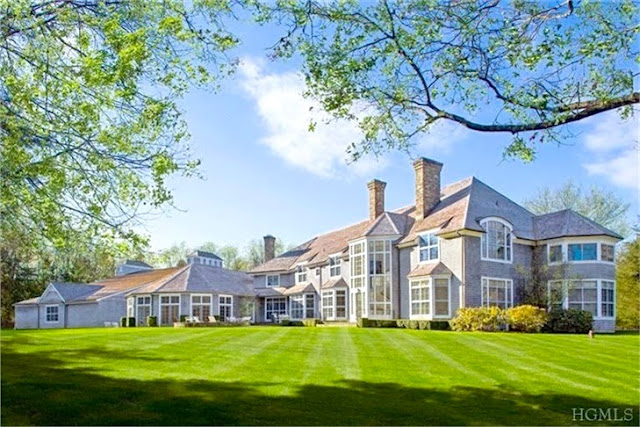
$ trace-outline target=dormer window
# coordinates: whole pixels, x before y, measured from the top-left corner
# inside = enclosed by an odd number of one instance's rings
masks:
[[[341,261],[340,257],[337,255],[329,258],[329,267],[330,277],[334,277],[342,275],[341,274]]]
[[[303,265],[298,265],[296,268],[296,276],[295,274],[296,279],[296,283],[303,283],[307,281],[307,276],[306,267]]]
[[[482,221],[481,224],[485,231],[482,236],[481,241],[481,259],[486,260],[512,263],[512,228],[510,224],[505,221],[498,218],[489,218]]]
[[[267,275],[266,278],[266,286],[269,287],[275,287],[280,286],[280,276],[276,274],[277,275]]]
[[[439,240],[434,232],[428,232],[418,236],[419,252],[420,262],[437,261],[439,258]]]

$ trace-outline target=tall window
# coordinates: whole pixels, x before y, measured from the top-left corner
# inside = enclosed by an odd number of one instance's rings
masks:
[[[48,305],[50,306],[46,306],[46,315],[45,319],[47,323],[52,323],[59,322],[59,306],[55,305]]]
[[[323,319],[330,320],[334,318],[334,291],[322,291],[322,309]]]
[[[192,295],[191,308],[191,315],[195,317],[202,321],[208,321],[209,316],[211,316],[211,295]]]
[[[307,276],[306,267],[303,265],[298,265],[296,268],[296,283],[305,283],[307,280]]]
[[[614,246],[605,244],[601,244],[601,260],[604,261],[613,262],[614,260]]]
[[[437,236],[433,232],[431,233],[423,234],[418,237],[419,241],[419,254],[421,262],[439,260],[439,241]]]
[[[335,318],[342,319],[346,318],[346,295],[347,291],[343,289],[335,291]]]
[[[179,318],[180,306],[180,299],[179,295],[162,295],[160,298],[160,303],[161,325],[169,325],[174,322],[178,322]]]
[[[306,294],[305,297],[305,314],[304,318],[314,318],[315,316],[315,294]]]
[[[589,261],[597,259],[597,243],[579,243],[577,244],[568,244],[568,261]]]
[[[127,298],[127,316],[130,317],[134,317],[135,302],[135,298],[134,297],[131,297]]]
[[[487,307],[492,306],[496,306],[504,309],[512,306],[512,280],[508,279],[488,278],[482,277],[482,305]]]
[[[265,319],[271,321],[275,320],[276,316],[283,315],[287,314],[286,303],[286,298],[265,298]]]
[[[562,309],[565,304],[565,296],[564,281],[550,281],[548,285],[548,303],[549,309]]]
[[[568,294],[568,308],[589,311],[595,318],[597,315],[597,281],[593,280],[583,280],[579,281],[571,281],[569,285]]]
[[[614,317],[614,296],[615,283],[612,281],[601,281],[601,317]]]
[[[351,273],[350,278],[351,284],[351,288],[359,288],[364,287],[365,279],[365,242],[361,242],[350,245],[350,257]]]
[[[512,231],[510,226],[505,222],[494,219],[482,221],[481,224],[485,230],[481,238],[481,250],[482,259],[506,262],[512,262]]]
[[[229,295],[219,295],[219,309],[220,321],[224,321],[233,316],[233,297]]]
[[[562,249],[562,245],[553,245],[549,246],[549,263],[553,263],[562,262],[563,258]]]
[[[329,269],[330,277],[334,277],[342,275],[341,274],[341,260],[339,256],[333,256],[329,258]]]
[[[391,316],[391,244],[389,240],[375,240],[368,242],[369,276],[369,316],[373,318],[378,317],[387,317]]]
[[[146,321],[147,317],[151,315],[151,296],[138,296],[136,300],[137,305],[136,312],[136,323],[140,326],[146,325]]]
[[[434,316],[439,316],[446,317],[450,316],[449,303],[450,299],[449,284],[449,278],[434,278]]]
[[[278,275],[267,275],[266,278],[266,286],[269,287],[276,287],[280,285],[280,276]]]
[[[296,319],[300,319],[304,318],[304,295],[295,295],[290,297],[290,314],[291,318]]]
[[[418,280],[414,280],[410,282],[411,290],[411,310],[410,314],[412,317],[421,316],[430,316],[430,279],[428,278]]]

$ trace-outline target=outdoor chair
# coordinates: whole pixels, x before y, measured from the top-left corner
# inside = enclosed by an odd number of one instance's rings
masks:
[[[217,323],[217,318],[216,320],[215,316],[208,316],[208,322],[211,323]]]

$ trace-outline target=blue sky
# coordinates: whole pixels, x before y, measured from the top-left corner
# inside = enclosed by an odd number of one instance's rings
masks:
[[[350,123],[319,124],[315,132],[306,132],[310,118],[322,122],[322,114],[312,101],[301,97],[302,82],[297,74],[297,62],[269,62],[265,48],[277,40],[277,31],[242,27],[237,31],[244,44],[234,53],[244,60],[235,76],[223,82],[220,91],[192,90],[181,103],[192,138],[191,143],[194,156],[200,159],[203,178],[175,178],[170,180],[178,209],[169,209],[155,218],[147,220],[142,232],[149,235],[152,249],[160,249],[182,241],[194,247],[207,241],[243,247],[251,240],[269,233],[289,243],[301,243],[317,234],[363,220],[368,214],[366,183],[375,177],[386,182],[386,206],[388,210],[412,204],[414,196],[412,159],[405,154],[394,152],[386,154],[381,159],[369,158],[352,165],[345,164],[345,147],[359,137],[355,125]],[[631,203],[630,220],[638,213],[638,125],[631,122],[623,123],[614,112],[571,127],[576,136],[562,146],[548,145],[540,149],[535,162],[503,161],[502,152],[511,140],[505,135],[472,133],[453,126],[441,126],[422,138],[413,155],[432,158],[444,163],[441,181],[445,184],[473,175],[517,202],[532,197],[542,186],[557,186],[570,178],[586,187],[595,184],[612,190]]]

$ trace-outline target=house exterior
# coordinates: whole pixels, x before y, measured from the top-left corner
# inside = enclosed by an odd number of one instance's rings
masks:
[[[130,261],[119,267],[115,277],[89,284],[51,283],[40,297],[16,303],[16,328],[39,328],[101,326],[106,322],[117,322],[122,316],[135,317],[138,325],[144,325],[147,316],[157,316],[159,325],[171,325],[183,315],[196,316],[203,320],[214,314],[223,317],[250,317],[255,322],[273,322],[282,314],[294,319],[317,318],[327,322],[356,322],[358,318],[393,319],[449,320],[463,307],[492,306],[507,308],[521,303],[524,289],[531,281],[531,271],[545,270],[549,304],[591,311],[596,331],[613,331],[615,327],[615,278],[614,247],[621,236],[570,210],[543,215],[535,215],[474,177],[468,178],[442,187],[440,182],[442,163],[422,157],[414,162],[416,204],[391,211],[385,209],[385,183],[378,180],[369,181],[369,217],[361,222],[318,236],[279,256],[275,257],[275,237],[268,235],[264,237],[265,262],[247,273],[226,270],[221,259],[215,254],[199,250],[189,255],[186,266],[154,270],[148,264]]]
[[[442,163],[421,157],[415,163],[415,205],[391,211],[385,209],[384,196],[386,184],[375,179],[369,183],[369,217],[359,223],[315,237],[292,250],[277,257],[273,253],[274,237],[265,236],[265,263],[251,270],[257,301],[259,321],[269,321],[284,313],[294,319],[319,318],[328,321],[356,322],[357,318],[446,320],[453,318],[460,307],[488,306],[511,307],[520,303],[534,260],[547,264],[550,278],[547,283],[551,304],[587,310],[594,315],[594,328],[599,331],[613,331],[615,326],[615,279],[614,246],[622,237],[571,210],[537,216],[474,177],[440,187]]]
[[[95,327],[118,321],[124,316],[135,317],[137,326],[145,325],[147,316],[156,316],[159,325],[168,326],[179,320],[181,315],[197,316],[204,320],[213,315],[220,315],[223,319],[233,317],[254,317],[254,294],[251,276],[241,272],[227,270],[221,267],[223,261],[214,254],[201,253],[189,255],[187,266],[161,269],[147,268],[88,284],[66,283],[50,283],[41,296],[15,304],[15,329]],[[121,273],[123,269],[119,267],[117,271]]]

